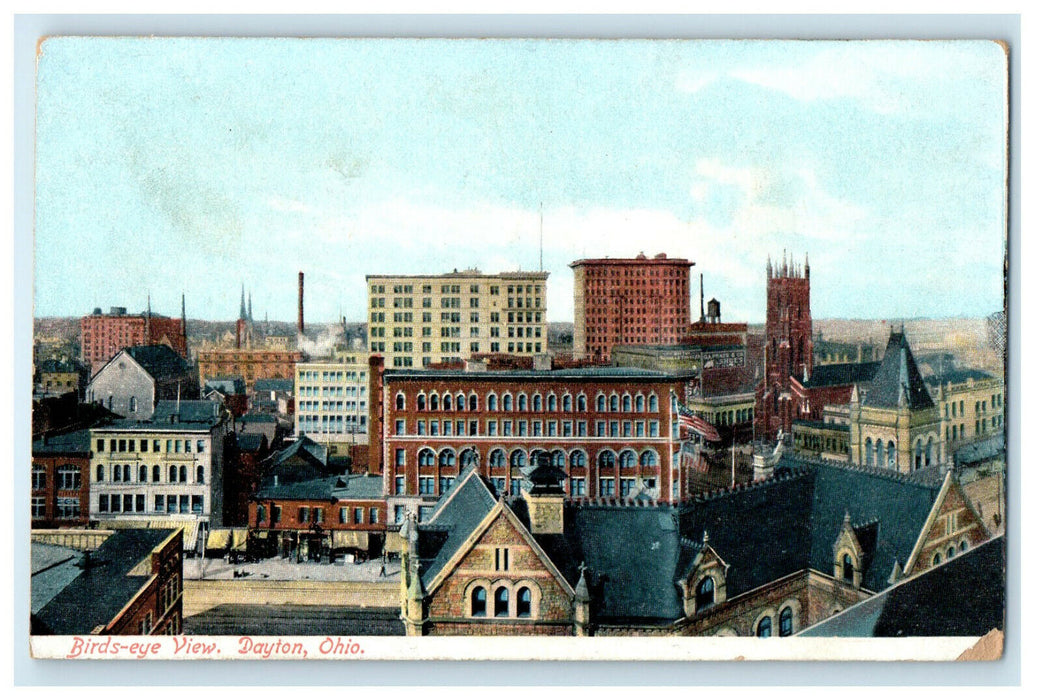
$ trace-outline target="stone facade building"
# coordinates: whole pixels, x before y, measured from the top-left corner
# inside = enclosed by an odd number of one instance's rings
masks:
[[[684,259],[670,258],[661,253],[649,259],[642,253],[633,259],[611,258],[578,260],[570,264],[574,272],[575,316],[573,342],[573,356],[607,362],[615,345],[672,345],[680,343],[691,327],[690,298],[690,269],[695,263]]]
[[[347,454],[352,446],[368,444],[368,369],[368,362],[356,356],[342,356],[341,358],[299,363],[296,367],[294,391],[295,401],[295,434],[326,443]]]
[[[890,472],[785,456],[768,480],[704,496],[679,505],[612,505],[566,497],[562,483],[567,476],[544,460],[528,471],[522,495],[510,498],[498,493],[475,468],[467,469],[425,522],[406,521],[403,553],[402,614],[408,635],[461,635],[520,634],[596,636],[672,635],[782,637],[791,635],[991,537],[950,473],[942,480],[916,480]]]

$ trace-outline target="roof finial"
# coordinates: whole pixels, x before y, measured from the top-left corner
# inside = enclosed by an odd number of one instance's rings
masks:
[[[708,534],[707,530],[704,530],[703,533],[702,543],[704,545],[708,544],[709,541]]]

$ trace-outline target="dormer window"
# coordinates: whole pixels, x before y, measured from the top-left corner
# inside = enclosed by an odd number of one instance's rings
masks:
[[[842,560],[842,568],[843,580],[848,583],[853,584],[854,578],[854,566],[852,557],[850,555],[845,553]]]

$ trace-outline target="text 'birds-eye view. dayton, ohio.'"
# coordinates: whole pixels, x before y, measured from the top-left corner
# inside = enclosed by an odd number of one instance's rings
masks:
[[[53,37],[41,43],[37,69],[35,256],[31,477],[31,634],[37,636],[201,635],[338,637],[480,635],[764,637],[973,637],[1001,647],[1005,613],[1006,441],[1006,53],[994,42],[258,40]]]

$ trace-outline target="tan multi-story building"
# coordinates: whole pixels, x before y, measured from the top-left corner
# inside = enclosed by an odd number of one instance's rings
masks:
[[[367,357],[343,354],[337,357],[297,364],[294,382],[294,395],[296,399],[295,432],[298,438],[304,436],[322,444],[337,443],[347,445],[368,444],[368,375],[369,369]]]
[[[421,276],[367,275],[369,306],[368,328],[370,351],[384,356],[389,367],[424,367],[430,364],[459,361],[476,354],[498,353],[531,356],[547,353],[548,325],[546,313],[546,283],[548,272],[508,272],[497,274],[483,274],[477,270],[471,269],[441,275]]]
[[[949,455],[960,445],[1004,432],[1004,379],[978,370],[962,369],[924,378],[934,401],[940,408],[944,436]]]

